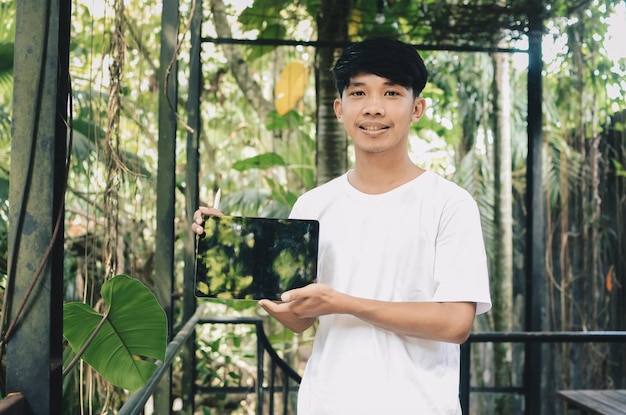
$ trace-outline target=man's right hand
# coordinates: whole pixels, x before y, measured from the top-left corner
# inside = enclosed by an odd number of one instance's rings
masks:
[[[214,208],[201,206],[194,212],[191,226],[191,230],[198,235],[204,235],[204,218],[211,215],[218,216],[223,216],[222,212]]]
[[[264,309],[269,314],[283,325],[296,333],[301,333],[315,323],[316,317],[311,317],[303,318],[298,316],[291,311],[291,304],[284,302],[275,302],[267,299],[259,300],[258,305]]]

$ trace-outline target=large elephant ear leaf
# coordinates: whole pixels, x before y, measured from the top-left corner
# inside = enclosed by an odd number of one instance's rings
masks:
[[[125,275],[119,275],[104,283],[101,293],[103,300],[107,306],[107,312],[103,315],[98,313],[83,303],[68,303],[64,305],[64,335],[74,352],[78,353],[85,345],[89,338],[103,320],[103,324],[82,354],[82,359],[90,365],[107,380],[117,386],[133,391],[137,390],[144,386],[157,367],[157,362],[164,361],[167,338],[167,320],[163,310],[150,290],[142,283]]]

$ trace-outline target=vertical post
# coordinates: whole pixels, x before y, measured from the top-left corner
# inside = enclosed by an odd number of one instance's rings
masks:
[[[202,69],[201,56],[202,34],[202,0],[197,0],[192,10],[190,32],[191,41],[190,54],[189,85],[187,107],[188,123],[186,161],[186,218],[190,224],[195,210],[199,205],[199,140],[201,128],[200,107],[202,84]],[[185,235],[185,266],[184,270],[183,321],[187,320],[193,316],[197,305],[195,297],[195,280],[196,258],[195,254],[196,236],[189,230]],[[189,415],[194,414],[195,376],[195,336],[190,336],[182,350],[182,385],[183,413]]]
[[[157,189],[156,230],[157,228],[155,267],[155,295],[163,308],[168,319],[168,342],[173,338],[173,323],[172,296],[174,281],[174,238],[175,193],[176,187],[175,173],[176,161],[176,135],[177,125],[176,121],[177,101],[177,72],[178,68],[175,53],[178,36],[179,0],[164,0],[162,4],[161,44],[159,80],[159,122]],[[171,394],[171,367],[168,374],[164,376],[157,389],[154,396],[154,402],[155,414],[169,414],[171,410],[172,399]]]
[[[69,37],[71,6],[70,0],[52,0],[46,1],[20,0],[17,4],[14,62],[13,131],[11,146],[11,160],[9,248],[8,278],[5,301],[8,329],[6,380],[7,392],[21,392],[25,397],[30,414],[51,414],[61,412],[62,384],[62,338],[64,199],[66,176],[67,107],[69,92]],[[42,263],[41,273],[36,277]]]
[[[469,415],[470,404],[471,370],[471,350],[472,344],[470,339],[460,346],[461,361],[460,362],[460,385],[459,387],[460,403],[463,415]]]
[[[542,4],[536,1],[535,10],[529,17],[529,27],[528,108],[528,147],[527,170],[527,199],[526,254],[525,262],[526,282],[525,326],[527,331],[542,331],[546,315],[545,284],[545,252],[546,248],[545,233],[545,196],[543,188],[543,177],[542,158],[543,142],[542,123],[543,119],[542,104],[542,51],[543,21],[541,16]],[[542,373],[542,343],[528,342],[525,346],[524,384],[526,388],[526,414],[541,415],[541,393],[544,385]]]
[[[262,322],[258,321],[255,324],[255,330],[257,342],[257,381],[256,386],[257,400],[256,415],[263,415],[264,397],[264,366],[264,357],[265,351],[262,338],[260,334],[263,329]]]

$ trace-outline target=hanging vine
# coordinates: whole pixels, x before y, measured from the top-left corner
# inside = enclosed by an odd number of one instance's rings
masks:
[[[119,261],[123,260],[123,245],[120,241],[118,232],[120,203],[119,192],[122,179],[122,174],[125,169],[120,159],[120,121],[124,59],[126,45],[124,33],[124,0],[114,0],[113,8],[115,13],[113,30],[110,45],[110,53],[109,76],[110,82],[107,115],[107,126],[104,144],[104,153],[107,179],[104,194],[105,238],[103,257],[105,280],[112,278],[120,266]]]

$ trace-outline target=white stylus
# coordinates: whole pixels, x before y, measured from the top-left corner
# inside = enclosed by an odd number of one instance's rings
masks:
[[[215,195],[213,206],[214,209],[219,210],[219,206],[221,197],[221,188],[218,188]]]

